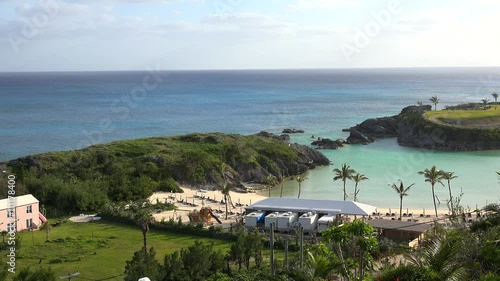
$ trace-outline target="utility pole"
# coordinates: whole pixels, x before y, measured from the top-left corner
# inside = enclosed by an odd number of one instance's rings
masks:
[[[289,242],[287,237],[285,240],[285,266],[288,271],[289,266],[288,259],[288,258]]]
[[[77,272],[72,274],[70,273],[69,272],[67,276],[60,276],[59,279],[64,279],[68,278],[68,281],[71,281],[71,278],[75,276],[77,276],[81,273]]]
[[[274,275],[275,273],[274,253],[274,223],[271,223],[270,226],[270,256],[271,262],[270,260],[271,268],[271,274]]]
[[[299,261],[299,267],[302,271],[303,265],[303,243],[304,237],[303,232],[303,228],[301,225],[300,230],[300,244]]]

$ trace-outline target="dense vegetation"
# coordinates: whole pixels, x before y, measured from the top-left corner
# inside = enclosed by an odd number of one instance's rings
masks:
[[[235,188],[243,182],[250,181],[263,183],[270,174],[280,180],[284,177],[301,173],[314,166],[328,163],[328,159],[316,151],[296,144],[292,145],[273,137],[215,134],[194,134],[172,137],[159,137],[116,142],[92,146],[78,151],[53,152],[35,155],[13,160],[7,163],[11,173],[16,175],[18,183],[25,186],[26,192],[32,193],[41,203],[65,212],[96,211],[108,202],[126,202],[146,198],[156,191],[169,191],[182,192],[177,183],[195,186],[209,185],[216,186],[222,179],[220,168],[222,163],[226,163],[228,167],[228,180]]]

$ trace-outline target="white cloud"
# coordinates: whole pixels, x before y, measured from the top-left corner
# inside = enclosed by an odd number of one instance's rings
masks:
[[[359,6],[359,2],[356,0],[297,0],[297,2],[289,5],[288,8],[294,10],[298,10],[319,9],[327,9],[346,8],[350,8]]]

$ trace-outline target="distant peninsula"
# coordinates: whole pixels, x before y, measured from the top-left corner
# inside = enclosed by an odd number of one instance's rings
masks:
[[[367,144],[379,138],[389,138],[396,137],[399,145],[404,146],[453,151],[467,151],[500,149],[500,109],[496,111],[496,106],[490,106],[482,107],[478,104],[471,103],[455,106],[448,106],[443,110],[433,111],[430,105],[409,106],[405,108],[398,114],[393,116],[369,119],[353,127],[343,130],[351,132],[347,143],[360,143]]]
[[[262,132],[258,134],[245,136],[236,134],[210,133],[197,133],[179,136],[150,138],[119,141],[91,146],[80,150],[36,154],[16,159],[0,164],[10,170],[24,187],[26,192],[35,195],[42,203],[67,212],[96,211],[109,202],[126,202],[147,198],[156,191],[181,192],[178,184],[201,188],[221,186],[223,172],[220,166],[225,165],[225,181],[237,190],[244,191],[247,183],[267,184],[270,177],[274,177],[279,181],[287,177],[300,174],[317,166],[330,164],[329,159],[320,152],[307,146],[289,143],[286,135],[278,136],[270,133]]]

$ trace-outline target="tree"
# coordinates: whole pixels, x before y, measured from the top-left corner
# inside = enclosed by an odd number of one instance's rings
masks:
[[[281,174],[280,185],[280,198],[284,197],[283,196],[284,181],[285,179],[283,175],[284,174]]]
[[[453,200],[451,188],[451,180],[458,177],[459,176],[454,176],[454,172],[447,172],[443,171],[443,179],[447,181],[449,192],[449,200],[448,202],[449,208],[451,212],[451,216],[453,217],[456,215],[454,214],[455,210],[453,204]]]
[[[148,277],[152,280],[162,280],[164,276],[164,270],[160,263],[156,259],[156,252],[153,247],[147,252],[140,250],[135,252],[131,261],[126,261],[125,274],[124,281],[136,281],[140,278],[144,277]]]
[[[345,162],[341,167],[341,169],[337,168],[332,171],[335,173],[335,177],[333,179],[334,181],[338,180],[342,180],[343,181],[343,185],[344,201],[345,201],[347,197],[346,188],[346,182],[349,178],[351,181],[353,174],[357,172],[355,170],[350,168]]]
[[[405,253],[405,257],[410,261],[410,263],[424,270],[430,269],[432,272],[437,273],[440,279],[438,280],[463,280],[464,268],[464,263],[456,257],[459,253],[461,241],[456,239],[449,239],[444,236],[438,236],[429,241],[429,244],[416,251]]]
[[[347,222],[337,227],[330,228],[322,232],[322,237],[327,241],[337,243],[339,253],[338,254],[342,262],[343,274],[346,277],[352,276],[352,271],[348,266],[346,261],[342,253],[343,249],[349,249],[353,256],[349,257],[351,259],[359,258],[359,262],[354,262],[359,268],[359,280],[364,280],[364,271],[366,268],[367,261],[371,259],[370,250],[378,246],[377,239],[371,236],[374,229],[371,225],[360,220],[355,220],[352,222]]]
[[[230,192],[232,188],[232,185],[228,182],[227,177],[228,164],[222,163],[220,167],[221,177],[222,175],[222,181],[219,185],[221,189],[221,193],[223,194],[225,203],[225,218],[227,221],[228,217],[228,203],[230,203],[234,207],[231,199]]]
[[[306,176],[296,176],[295,178],[294,176],[294,181],[295,179],[298,183],[298,198],[300,198],[301,192],[301,186],[302,182],[303,182],[308,179]]]
[[[368,180],[368,179],[364,174],[356,173],[356,174],[352,176],[352,179],[355,183],[354,198],[354,202],[358,201],[357,200],[357,195],[359,191],[357,188],[359,183],[360,182],[364,180]]]
[[[164,265],[166,275],[163,280],[180,281],[188,280],[197,281],[202,281],[222,270],[224,266],[224,255],[219,251],[215,251],[213,248],[213,243],[208,244],[199,241],[195,241],[194,244],[177,252],[165,256]],[[154,280],[162,280],[160,279],[151,279]]]
[[[433,103],[435,107],[435,112],[437,109],[437,104],[438,104],[440,99],[439,99],[437,95],[434,96],[429,99],[432,103]]]
[[[419,106],[423,106],[423,101],[417,101],[417,105]]]
[[[491,94],[493,97],[495,101],[495,111],[497,107],[497,100],[499,96],[499,94],[495,92]]]
[[[434,165],[431,169],[426,169],[422,171],[417,172],[421,175],[424,175],[425,179],[425,182],[429,182],[431,184],[432,190],[433,201],[435,210],[435,216],[438,217],[436,201],[435,197],[435,191],[434,187],[436,183],[439,183],[444,186],[443,182],[442,184],[443,175],[442,171],[438,170]]]
[[[141,206],[139,210],[135,213],[134,218],[134,220],[136,223],[140,228],[143,235],[143,249],[145,255],[147,252],[147,234],[149,231],[149,225],[154,222],[154,218],[150,212],[141,208],[143,206]]]
[[[394,183],[391,184],[390,187],[395,190],[398,194],[400,198],[400,207],[399,220],[401,220],[402,216],[402,210],[403,200],[404,196],[408,196],[408,192],[410,189],[415,183],[412,184],[406,187],[404,187],[404,185],[402,181],[400,179],[399,183],[400,182],[399,186]]]
[[[487,106],[489,102],[489,99],[487,98],[483,99],[481,99],[481,101],[483,104],[484,110],[487,110]]]
[[[15,281],[53,281],[57,280],[55,274],[50,267],[46,268],[47,267],[41,267],[34,270],[33,269],[32,271],[30,267],[26,267],[21,269],[13,279]]]
[[[268,189],[269,193],[269,196],[267,197],[271,197],[271,189],[278,184],[278,181],[276,177],[270,174],[266,179],[267,184],[269,185]]]

